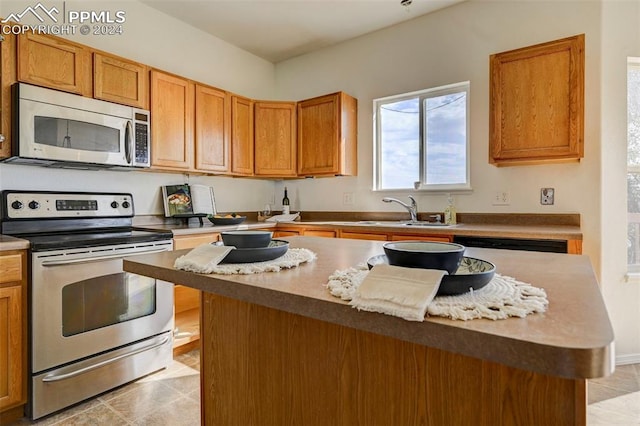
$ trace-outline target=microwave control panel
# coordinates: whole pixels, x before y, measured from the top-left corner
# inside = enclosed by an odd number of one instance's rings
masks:
[[[134,166],[145,167],[150,167],[150,112],[145,110],[134,110],[134,138],[135,142],[134,145],[135,155]]]

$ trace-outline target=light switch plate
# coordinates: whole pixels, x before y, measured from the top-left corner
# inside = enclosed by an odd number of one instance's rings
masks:
[[[554,195],[555,193],[554,188],[541,188],[540,197],[540,203],[543,205],[553,205],[554,203]]]

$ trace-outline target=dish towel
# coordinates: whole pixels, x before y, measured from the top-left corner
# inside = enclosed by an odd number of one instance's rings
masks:
[[[274,215],[264,220],[267,222],[286,222],[295,221],[295,219],[300,215],[299,211],[298,213],[288,214]]]
[[[436,295],[441,281],[446,271],[429,269],[409,268],[381,264],[373,267],[355,291],[349,305],[359,310],[377,312],[400,317],[412,321],[423,321],[429,304]]]
[[[454,320],[470,320],[482,318],[494,320],[506,319],[510,317],[518,317],[522,318],[533,313],[542,313],[547,310],[549,303],[545,290],[508,276],[501,275],[496,273],[491,282],[481,289],[454,296],[435,296],[427,308],[427,315],[432,316],[446,317]],[[364,263],[355,267],[343,270],[337,270],[330,276],[326,286],[332,295],[346,301],[351,301],[358,289],[364,282],[370,272]]]
[[[236,247],[230,246],[219,246],[208,243],[196,247],[186,254],[177,258],[174,263],[174,268],[191,272],[211,274],[218,263],[223,260],[230,251]]]

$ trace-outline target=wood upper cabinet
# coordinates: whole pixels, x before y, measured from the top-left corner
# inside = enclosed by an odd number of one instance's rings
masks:
[[[11,86],[16,80],[16,36],[11,34],[6,35],[0,35],[0,159],[11,157],[11,151],[12,113]]]
[[[184,170],[192,170],[194,166],[194,111],[195,107],[194,96],[194,84],[186,79],[152,69],[151,74],[151,164],[153,168]]]
[[[357,175],[357,100],[342,92],[331,94],[299,102],[297,107],[298,137],[298,176],[310,176]]]
[[[94,98],[132,106],[143,109],[149,109],[149,69],[144,65],[111,55],[95,52],[93,55],[94,65],[93,94]]]
[[[260,101],[255,103],[254,113],[255,157],[255,175],[273,177],[297,177],[296,106],[296,102],[272,102]]]
[[[231,97],[227,92],[212,87],[196,84],[195,89],[195,149],[196,169],[216,173],[226,173],[230,171],[231,150],[230,145],[231,121]]]
[[[26,252],[22,250],[0,252],[0,419],[10,422],[22,416],[22,407],[26,402],[26,362],[27,358],[26,321],[26,276]]]
[[[531,164],[553,161],[578,161],[583,155],[584,91],[584,34],[559,40],[492,55],[490,59],[490,164],[501,165]]]
[[[231,118],[232,122],[231,139],[231,173],[235,175],[243,175],[250,176],[254,174],[254,102],[250,99],[234,95],[231,98],[232,109]]]
[[[35,34],[28,32],[18,35],[18,52],[17,75],[19,81],[91,97],[92,93],[92,58],[90,49],[54,36]]]

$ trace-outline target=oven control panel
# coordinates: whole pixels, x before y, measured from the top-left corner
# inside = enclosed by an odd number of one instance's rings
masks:
[[[97,193],[63,192],[59,193],[32,191],[3,191],[2,197],[3,219],[44,219],[67,218],[94,218],[117,217],[134,217],[132,194],[123,193]]]

